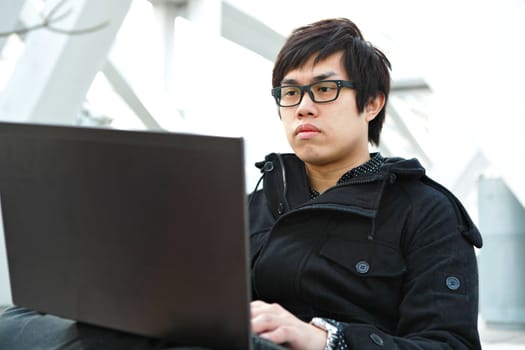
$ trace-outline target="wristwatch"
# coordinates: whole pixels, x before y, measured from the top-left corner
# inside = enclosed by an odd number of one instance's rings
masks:
[[[327,338],[324,350],[333,350],[336,344],[338,329],[336,326],[330,323],[324,319],[319,317],[314,317],[309,323],[323,330],[327,331]]]

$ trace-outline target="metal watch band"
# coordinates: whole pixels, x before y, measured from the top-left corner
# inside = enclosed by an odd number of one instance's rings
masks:
[[[314,317],[309,323],[323,330],[327,331],[327,340],[325,345],[324,350],[333,350],[337,339],[337,336],[338,328],[332,324],[328,322],[322,318],[316,317]]]

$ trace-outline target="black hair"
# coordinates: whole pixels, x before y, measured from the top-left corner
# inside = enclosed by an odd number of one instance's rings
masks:
[[[385,118],[387,101],[390,89],[390,73],[391,65],[385,54],[365,40],[358,27],[350,20],[343,18],[336,18],[323,20],[295,29],[288,38],[278,55],[273,69],[272,82],[273,87],[279,86],[287,73],[292,70],[303,66],[311,57],[315,57],[314,64],[337,52],[343,51],[343,64],[349,77],[356,85],[356,104],[360,114],[369,102],[381,93],[385,99],[385,105],[375,118],[369,124],[368,139],[371,144],[379,145],[380,135]]]

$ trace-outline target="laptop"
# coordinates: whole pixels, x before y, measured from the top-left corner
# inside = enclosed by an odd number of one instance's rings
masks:
[[[250,349],[250,341],[247,227],[243,139],[174,133],[132,131],[16,123],[0,123],[0,197],[13,304],[103,327],[172,341],[177,345],[194,345],[225,349]]]

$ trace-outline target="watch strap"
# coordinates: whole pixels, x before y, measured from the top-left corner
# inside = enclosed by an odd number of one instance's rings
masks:
[[[327,338],[324,350],[334,350],[336,343],[338,339],[338,334],[339,330],[337,326],[336,326],[324,319],[319,317],[315,317],[309,322],[316,327],[326,331],[327,333]]]

